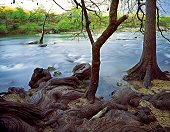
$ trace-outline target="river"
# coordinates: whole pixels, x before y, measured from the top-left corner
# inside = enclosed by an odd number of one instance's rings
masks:
[[[46,68],[49,66],[53,66],[63,74],[58,77],[64,77],[72,75],[72,69],[75,65],[80,63],[87,62],[91,63],[91,46],[88,39],[82,38],[74,38],[69,34],[52,34],[44,36],[45,43],[49,45],[46,47],[40,47],[37,45],[27,45],[24,43],[34,40],[38,40],[40,36],[16,36],[0,37],[0,92],[7,91],[8,87],[16,86],[17,87],[24,87],[26,90],[29,89],[28,83],[35,68],[40,67]],[[127,70],[136,64],[139,60],[142,52],[143,42],[143,36],[141,33],[123,32],[118,32],[113,34],[102,48],[101,51],[101,60],[100,81],[99,88],[97,92],[97,96],[103,96],[106,98],[110,98],[111,92],[118,88],[117,82],[123,82],[122,79],[123,75],[125,75]],[[164,71],[170,71],[170,43],[169,43],[159,35],[157,35],[157,55],[158,61],[160,68]],[[168,38],[170,35],[166,34]]]

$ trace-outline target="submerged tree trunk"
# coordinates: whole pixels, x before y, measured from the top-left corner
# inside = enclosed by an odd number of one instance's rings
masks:
[[[123,78],[126,80],[143,80],[143,83],[145,87],[147,87],[151,86],[151,81],[154,79],[168,79],[164,72],[161,71],[157,64],[156,49],[156,0],[146,0],[146,24],[144,36],[143,52],[139,63],[137,64],[132,68],[128,71],[128,75]]]

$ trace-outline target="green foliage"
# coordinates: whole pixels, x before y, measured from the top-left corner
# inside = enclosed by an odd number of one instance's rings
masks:
[[[8,31],[5,25],[1,24],[0,27],[0,34],[7,34],[8,32]]]
[[[58,16],[56,20],[57,21],[56,26],[57,33],[58,32],[63,32],[76,31],[81,30],[81,10],[79,9],[72,9],[71,11],[64,13],[63,14]]]
[[[7,11],[6,7],[2,6],[0,8],[0,34],[34,34],[41,33],[43,22],[45,18],[46,13],[47,13],[43,7],[42,6],[37,8],[37,9],[27,12],[21,8],[16,8],[15,10],[9,9]],[[50,13],[46,22],[45,28],[45,32],[48,33],[53,33],[70,32],[81,31],[82,29],[82,24],[81,9],[78,9],[74,8],[70,11],[66,11],[68,12],[58,15],[54,13]],[[107,27],[109,19],[108,16],[104,15],[105,14],[99,13],[100,17],[96,16],[96,14],[92,12],[89,12],[89,18],[91,22],[90,27],[93,31],[95,31],[99,32]],[[138,19],[137,19],[135,15],[130,15],[128,19],[123,23],[119,26],[119,29],[128,28],[133,28],[140,27],[140,23]],[[162,27],[169,28],[170,26],[170,17],[161,17],[160,20],[160,26]],[[119,17],[123,16],[119,12],[118,17]],[[85,21],[84,20],[83,25],[85,25]]]
[[[0,32],[3,34],[10,33],[19,34],[23,34],[23,33],[27,34],[31,34],[41,32],[41,26],[43,22],[45,15],[46,12],[45,11],[42,7],[38,8],[35,10],[26,13],[22,8],[17,8],[14,10],[10,9],[6,10],[4,6],[0,7],[0,21],[1,27]]]
[[[44,19],[46,12],[44,8],[42,7],[38,7],[38,8],[32,11],[30,11],[29,16],[29,22],[33,22],[42,23]]]
[[[170,17],[167,17],[163,16],[165,17],[160,17],[160,26],[166,27],[170,27]]]
[[[29,17],[29,13],[28,15],[22,8],[16,8],[16,11],[13,11],[12,18],[13,18],[13,22],[16,23],[20,23],[21,24],[27,21]]]

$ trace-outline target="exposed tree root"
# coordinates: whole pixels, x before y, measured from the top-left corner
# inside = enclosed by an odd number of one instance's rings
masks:
[[[88,93],[91,91],[86,91],[85,95],[84,93],[84,98],[88,98],[86,99],[90,102],[89,103],[93,104],[95,101],[95,95],[91,93]]]
[[[125,76],[124,77],[123,79],[127,81],[134,80],[143,81],[143,85],[147,88],[151,86],[151,81],[155,79],[164,80],[170,80],[170,78],[165,74],[167,73],[162,72],[159,67],[155,64],[150,63],[152,62],[145,63],[147,62],[142,63],[144,62],[140,62],[137,64],[127,72],[129,74]]]

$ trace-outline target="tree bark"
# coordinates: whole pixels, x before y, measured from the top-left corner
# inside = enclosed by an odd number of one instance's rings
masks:
[[[85,17],[86,23],[86,30],[88,34],[92,47],[92,61],[91,78],[90,85],[86,93],[85,92],[85,97],[91,102],[89,103],[94,103],[95,99],[95,95],[98,87],[99,80],[100,62],[100,50],[101,48],[110,36],[116,31],[118,26],[128,18],[128,17],[129,16],[125,15],[119,19],[117,19],[117,10],[119,2],[119,0],[112,0],[111,2],[109,16],[109,24],[108,26],[99,38],[94,42],[94,40],[89,26],[90,24],[90,23],[87,12],[86,7],[84,1],[85,0],[81,0],[83,12]]]
[[[156,0],[146,0],[146,23],[144,35],[144,39],[143,50],[141,58],[138,64],[137,64],[132,68],[128,71],[128,75],[123,78],[126,80],[138,80],[143,81],[144,86],[146,87],[150,87],[151,85],[151,81],[154,79],[165,79],[167,80],[168,78],[160,69],[158,66],[157,62],[156,49]]]
[[[91,76],[91,80],[89,88],[86,93],[86,96],[88,100],[92,103],[93,103],[95,99],[95,95],[98,87],[99,82],[99,78],[100,64],[100,47],[92,46],[92,61]]]

